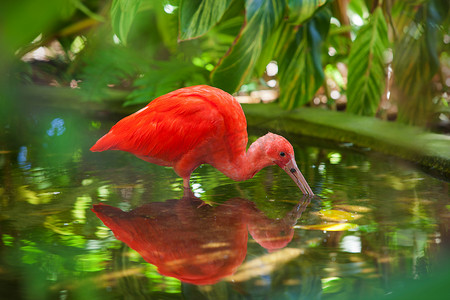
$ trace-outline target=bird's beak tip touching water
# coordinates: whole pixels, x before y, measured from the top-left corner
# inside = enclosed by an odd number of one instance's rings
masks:
[[[306,180],[300,171],[295,161],[295,159],[291,159],[283,168],[283,169],[294,181],[300,189],[301,190],[303,194],[307,195],[314,196],[314,194],[312,190],[308,184]]]

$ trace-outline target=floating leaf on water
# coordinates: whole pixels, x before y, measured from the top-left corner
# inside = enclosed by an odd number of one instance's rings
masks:
[[[331,224],[326,224],[306,225],[298,225],[294,226],[294,228],[310,230],[332,231],[347,231],[353,229],[357,229],[358,225],[350,223],[329,223]]]
[[[321,210],[318,214],[321,218],[322,219],[327,221],[344,222],[355,220],[360,218],[362,216],[345,211],[337,210]]]

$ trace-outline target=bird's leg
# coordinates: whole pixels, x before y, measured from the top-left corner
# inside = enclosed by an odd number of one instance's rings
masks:
[[[200,203],[197,207],[198,208],[205,206],[211,206],[200,199],[196,197],[190,187],[190,183],[189,185],[190,179],[188,178],[183,178],[183,185],[184,189],[183,198],[188,198],[201,201],[201,205]]]
[[[187,178],[183,178],[183,185],[184,189],[190,189],[190,179],[189,177]]]
[[[189,198],[194,197],[194,195],[190,187],[190,179],[189,177],[187,178],[183,178],[183,185],[184,191],[183,196]]]

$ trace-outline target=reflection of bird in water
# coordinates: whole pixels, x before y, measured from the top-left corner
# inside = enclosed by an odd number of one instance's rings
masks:
[[[311,198],[307,197],[303,201],[299,202],[291,211],[286,214],[284,218],[275,220],[266,217],[263,212],[255,208],[251,214],[248,224],[248,230],[251,235],[261,246],[270,251],[280,249],[288,245],[292,239],[294,234],[294,229],[293,227],[297,222],[303,212],[310,202]]]
[[[278,165],[293,179],[304,194],[315,195],[311,189],[297,166],[292,145],[284,138],[278,135],[269,133],[255,141],[246,152],[246,148],[248,140],[246,118],[240,105],[234,97],[219,89],[208,86],[194,86],[177,90],[162,96],[154,100],[141,110],[121,120],[90,149],[94,151],[117,150],[127,151],[146,161],[159,165],[173,167],[176,173],[183,178],[184,187],[188,190],[191,173],[202,164],[210,164],[232,179],[240,181],[250,179],[261,169],[270,165]]]
[[[232,275],[243,261],[247,252],[248,230],[259,244],[271,251],[285,246],[291,241],[293,234],[293,227],[303,211],[309,203],[309,198],[298,205],[281,220],[272,220],[268,218],[250,201],[237,198],[229,200],[216,207],[201,204],[205,203],[196,197],[185,197],[179,200],[170,200],[145,204],[129,212],[125,212],[117,208],[102,204],[94,205],[93,210],[106,226],[110,228],[116,237],[138,252],[146,261],[157,266],[159,272],[163,275],[174,277],[184,282],[201,285],[215,283],[225,276]]]

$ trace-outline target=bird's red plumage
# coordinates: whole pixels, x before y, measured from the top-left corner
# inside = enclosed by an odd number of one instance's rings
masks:
[[[130,152],[141,158],[160,165],[174,166],[189,154],[191,161],[196,160],[195,164],[184,164],[176,170],[182,176],[186,176],[179,170],[185,167],[190,176],[191,169],[203,163],[209,163],[213,164],[215,159],[231,159],[240,153],[244,152],[247,144],[246,119],[241,107],[235,98],[220,89],[208,86],[194,86],[177,90],[162,96],[154,100],[141,110],[121,120],[90,149],[94,151],[119,150]],[[216,154],[211,156],[211,150]]]
[[[183,178],[183,184],[185,191],[189,190],[189,182],[192,172],[200,165],[206,163],[211,165],[233,180],[245,180],[251,178],[260,170],[265,167],[276,164],[282,168],[295,182],[304,194],[315,195],[311,189],[295,163],[293,146],[284,138],[278,135],[269,133],[258,139],[246,150],[246,146],[248,141],[245,116],[239,102],[229,94],[219,89],[203,85],[184,88],[169,93],[154,100],[141,110],[121,120],[91,148],[91,151],[120,150],[129,152],[144,160],[160,165],[173,167],[174,171]]]

